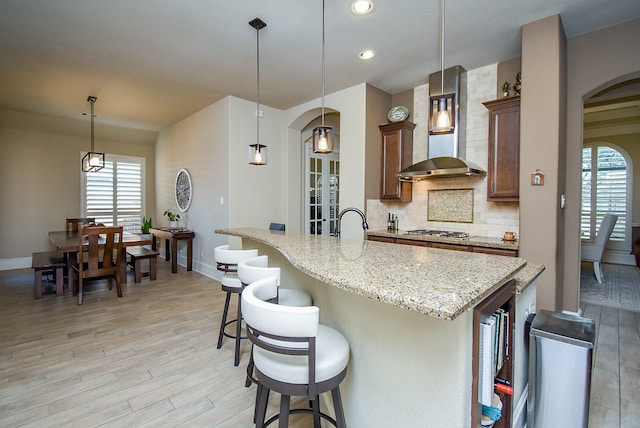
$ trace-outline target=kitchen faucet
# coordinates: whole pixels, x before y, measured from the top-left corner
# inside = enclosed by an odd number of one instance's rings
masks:
[[[342,217],[346,212],[353,211],[359,214],[362,219],[362,226],[363,230],[367,230],[369,227],[364,214],[361,210],[353,207],[349,207],[351,208],[346,208],[341,211],[338,216],[334,233],[334,237],[340,237],[341,221]]]

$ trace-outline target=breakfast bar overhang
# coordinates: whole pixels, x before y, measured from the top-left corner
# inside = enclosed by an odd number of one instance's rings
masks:
[[[307,291],[320,309],[321,322],[341,331],[350,343],[351,355],[347,377],[341,387],[348,427],[419,426],[466,427],[470,425],[472,401],[473,307],[504,286],[522,270],[528,278],[517,278],[515,293],[523,291],[544,268],[525,269],[526,260],[519,258],[293,233],[250,228],[233,228],[214,232],[242,238],[242,248],[257,248],[260,254],[269,255],[269,265],[282,267],[282,286]]]

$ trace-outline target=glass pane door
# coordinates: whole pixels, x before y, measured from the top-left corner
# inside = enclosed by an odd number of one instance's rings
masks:
[[[305,185],[305,232],[311,234],[324,235],[328,236],[334,234],[339,208],[339,154],[335,152],[323,155],[314,153],[310,143],[306,143],[306,162]]]

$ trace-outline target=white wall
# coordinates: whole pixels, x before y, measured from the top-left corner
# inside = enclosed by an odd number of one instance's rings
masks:
[[[260,143],[268,146],[268,164],[263,166],[248,165],[248,146],[256,142],[256,104],[236,97],[227,97],[163,131],[158,139],[156,150],[156,176],[157,200],[154,224],[161,226],[169,224],[162,214],[166,209],[177,210],[173,193],[175,175],[180,168],[188,168],[193,182],[193,199],[190,209],[181,215],[180,225],[196,232],[194,243],[194,269],[213,277],[218,277],[213,256],[213,248],[228,242],[239,247],[239,242],[226,236],[214,234],[214,230],[232,227],[250,227],[267,228],[271,222],[285,223],[288,230],[299,231],[302,223],[303,144],[300,131],[319,114],[320,98],[284,112],[261,104],[264,116],[260,123]],[[341,207],[351,206],[364,209],[365,83],[324,97],[327,109],[339,111],[341,120]],[[360,223],[356,217],[345,216],[343,236],[364,238]],[[185,264],[185,254],[180,254],[179,263]]]
[[[580,251],[580,234],[581,162],[583,139],[583,100],[600,90],[625,80],[640,77],[640,20],[634,20],[623,24],[579,36],[568,40],[567,71],[567,116],[566,199],[565,257],[563,286],[564,290],[562,308],[571,311],[576,311],[579,304]]]
[[[174,194],[174,180],[179,169],[186,168],[191,175],[193,188],[193,198],[189,210],[181,215],[180,226],[193,230],[196,235],[193,244],[194,269],[210,276],[216,276],[213,248],[227,242],[226,238],[214,234],[213,229],[228,227],[228,204],[220,205],[220,197],[228,201],[229,185],[229,149],[227,143],[229,139],[228,110],[229,99],[225,98],[187,118],[162,132],[156,144],[156,176],[157,202],[153,225],[168,226],[168,219],[161,214],[167,209],[178,212]],[[182,265],[186,265],[186,254],[183,249],[179,261]]]
[[[4,185],[0,187],[0,237],[0,270],[31,267],[31,252],[51,251],[51,243],[48,237],[48,231],[65,229],[65,217],[81,217],[81,152],[90,149],[90,121],[62,118],[53,116],[0,109],[0,179]],[[95,150],[111,154],[134,156],[144,158],[146,175],[145,215],[150,215],[155,204],[153,178],[155,174],[154,150],[155,132],[131,130],[103,124],[95,123]]]
[[[268,228],[270,222],[286,223],[284,204],[284,173],[285,153],[284,132],[281,123],[282,111],[267,106],[261,105],[264,116],[260,121],[260,143],[268,147],[268,165],[257,166],[248,164],[248,155],[249,145],[256,143],[256,103],[229,96],[229,155],[228,159],[229,191],[229,227],[247,227]]]
[[[366,84],[363,83],[325,96],[326,109],[338,111],[340,115],[340,208],[355,207],[364,211],[365,203],[364,195],[365,165],[366,108]],[[317,99],[284,111],[283,122],[287,128],[286,155],[286,196],[287,230],[300,232],[302,227],[302,186],[303,146],[300,133],[306,124],[319,114],[321,99]],[[341,236],[358,239],[364,239],[360,218],[356,215],[344,215]]]

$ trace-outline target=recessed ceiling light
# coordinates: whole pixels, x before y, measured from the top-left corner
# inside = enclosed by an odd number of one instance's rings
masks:
[[[373,10],[374,6],[373,2],[369,0],[356,0],[351,4],[351,9],[354,14],[361,15],[367,14],[371,12]]]
[[[359,53],[359,57],[364,60],[367,60],[373,58],[375,55],[375,51],[371,50],[364,50]]]

